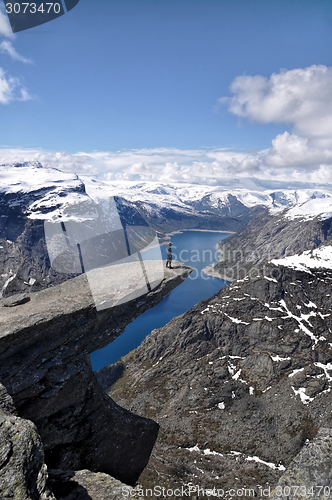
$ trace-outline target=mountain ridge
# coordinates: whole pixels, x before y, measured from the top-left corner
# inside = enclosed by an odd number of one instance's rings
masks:
[[[241,277],[160,329],[152,331],[139,347],[115,365],[98,372],[99,386],[86,357],[89,348],[78,351],[89,338],[89,323],[95,328],[94,347],[118,335],[127,318],[110,334],[104,321],[110,313],[104,310],[95,319],[91,304],[80,315],[79,322],[73,317],[69,333],[66,315],[55,322],[31,322],[24,327],[25,316],[21,314],[22,332],[18,329],[10,344],[10,334],[1,337],[3,363],[1,380],[13,396],[20,415],[36,420],[46,446],[46,461],[56,467],[101,467],[133,485],[146,461],[149,450],[126,470],[127,454],[117,445],[122,460],[120,470],[116,458],[109,469],[108,444],[102,437],[121,434],[103,427],[98,439],[90,430],[98,430],[98,422],[107,421],[110,409],[128,416],[127,412],[110,403],[101,386],[124,407],[139,414],[138,421],[152,430],[150,447],[160,424],[160,437],[140,481],[145,485],[158,484],[161,473],[168,485],[182,485],[192,481],[209,481],[211,486],[262,485],[276,484],[285,470],[307,441],[312,442],[319,429],[331,427],[332,403],[331,270],[332,198],[330,193],[316,190],[275,191],[255,196],[247,190],[238,192],[191,185],[160,188],[159,184],[136,184],[134,191],[88,179],[45,169],[40,165],[26,163],[8,167],[0,192],[1,208],[0,261],[4,271],[1,283],[5,299],[1,300],[4,319],[16,315],[9,312],[28,309],[33,293],[10,297],[11,293],[41,289],[37,294],[56,295],[62,279],[68,287],[83,279],[81,275],[51,275],[44,233],[44,222],[71,221],[84,224],[92,219],[90,209],[103,210],[112,196],[123,228],[148,223],[166,233],[171,229],[232,228],[240,233],[230,237],[232,251],[238,251],[256,253]],[[60,328],[64,335],[77,334],[77,341],[67,342],[55,357],[67,356],[64,368],[46,348],[48,364],[36,354],[30,344],[45,336],[39,351],[46,341],[55,342]],[[76,397],[69,385],[79,389],[81,400],[68,406],[67,392]],[[22,173],[35,172],[38,181],[21,182]],[[35,281],[31,269],[42,278],[51,277],[44,287]],[[135,314],[145,307],[141,299],[136,298]],[[106,214],[106,226],[112,228],[113,220]],[[92,420],[85,426],[86,408]],[[77,436],[81,437],[83,456],[77,443]],[[82,425],[74,426],[79,412]],[[140,441],[145,439],[144,432],[135,437]],[[49,175],[44,191],[39,188]],[[7,169],[0,167],[0,177]],[[259,273],[250,275],[251,268]],[[67,423],[64,435],[63,420]]]
[[[122,406],[151,418],[160,424],[161,430],[149,464],[141,479],[145,486],[157,480],[154,470],[178,486],[189,480],[195,484],[203,481],[216,488],[233,484],[239,486],[276,484],[281,475],[300,451],[307,440],[312,440],[320,427],[331,427],[332,354],[331,293],[332,270],[314,269],[308,272],[270,264],[259,277],[248,277],[233,282],[212,297],[203,301],[183,315],[173,319],[168,325],[151,333],[138,348],[119,361],[112,369],[123,366],[107,387],[107,368],[101,370],[97,375],[104,389]]]

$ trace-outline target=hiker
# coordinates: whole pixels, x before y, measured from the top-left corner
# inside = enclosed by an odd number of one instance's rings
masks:
[[[172,244],[173,243],[169,242],[167,250],[167,256],[166,265],[166,269],[168,266],[171,270],[172,268],[171,264],[172,262],[172,247],[171,249]]]

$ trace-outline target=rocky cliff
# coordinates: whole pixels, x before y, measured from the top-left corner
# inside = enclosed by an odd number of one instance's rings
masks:
[[[47,468],[44,462],[44,454],[41,440],[35,425],[31,422],[18,417],[13,401],[2,384],[0,384],[0,499],[39,500],[56,500],[47,484]]]
[[[73,470],[87,469],[107,473],[129,484],[134,483],[146,464],[158,432],[158,424],[147,418],[140,417],[120,407],[104,393],[90,368],[89,353],[108,344],[122,332],[127,324],[148,308],[156,304],[190,273],[191,268],[175,262],[173,270],[165,270],[165,278],[159,286],[146,295],[98,312],[85,275],[78,276],[59,285],[34,293],[14,296],[0,301],[0,379],[13,399],[19,416],[30,420],[36,425],[44,446],[46,463],[50,468]]]
[[[75,471],[69,470],[48,470],[45,463],[43,443],[36,427],[32,422],[18,417],[16,409],[12,399],[9,395],[4,386],[0,384],[0,498],[10,500],[115,500],[124,489],[129,492],[135,497],[131,488],[110,476],[104,473],[94,473],[88,470]]]
[[[116,377],[116,366],[99,372],[98,377],[107,392],[120,404],[128,409],[157,421],[161,427],[158,439],[149,463],[140,480],[144,485],[159,484],[161,476],[165,485],[197,484],[226,489],[275,485],[279,478],[308,440],[312,441],[320,427],[331,428],[332,424],[332,317],[331,270],[321,268],[302,271],[270,263],[259,277],[247,277],[225,287],[213,297],[202,302],[161,329],[153,331],[137,349],[118,362],[121,367]],[[105,383],[106,375],[110,370],[113,376],[110,384]]]
[[[231,236],[219,243],[220,257],[220,262],[213,267],[213,271],[226,280],[241,279],[249,272],[256,276],[258,268],[262,269],[262,264],[273,259],[298,254],[308,250],[313,250],[323,243],[329,243],[332,235],[332,219],[329,215],[325,217],[318,213],[310,217],[298,217],[290,218],[286,215],[291,209],[274,215],[267,210],[260,213],[250,221],[248,225],[237,234]]]
[[[306,442],[300,453],[295,457],[286,473],[281,476],[276,487],[272,492],[271,497],[274,500],[280,499],[285,500],[300,500],[298,499],[308,500],[314,498],[328,498],[331,494],[332,468],[332,428],[320,428],[315,438],[311,441]]]

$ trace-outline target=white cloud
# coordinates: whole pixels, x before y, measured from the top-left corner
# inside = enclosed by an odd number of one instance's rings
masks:
[[[0,67],[0,104],[8,104],[13,101],[27,101],[34,98],[22,84],[18,78],[6,75],[5,71]],[[32,60],[20,55],[16,50],[11,42],[7,40],[0,41],[0,53],[8,55],[13,59],[27,64],[32,62]],[[4,37],[15,39],[15,35],[13,33],[7,16],[3,9],[3,5],[0,5],[0,36],[6,36]]]
[[[330,154],[330,163],[322,164],[311,167],[307,165],[304,170],[301,166],[301,162],[297,165],[291,155],[291,149],[292,141],[297,139],[290,136],[278,136],[272,148],[264,151],[252,152],[238,152],[224,149],[208,150],[182,150],[169,148],[133,150],[128,151],[110,152],[105,151],[70,154],[66,152],[55,152],[38,149],[18,149],[4,148],[0,149],[0,164],[28,161],[38,161],[46,167],[57,168],[66,172],[73,172],[79,175],[92,175],[97,176],[102,180],[119,181],[123,180],[140,181],[151,181],[169,183],[192,183],[233,187],[245,187],[253,189],[263,189],[283,187],[302,187],[306,184],[324,185],[332,182],[332,152],[326,151],[326,155]],[[299,145],[298,160],[303,153],[301,139]],[[309,153],[314,155],[321,152],[308,148]]]
[[[232,83],[230,87],[233,94],[232,98],[223,98],[219,101],[228,104],[229,111],[238,116],[262,123],[282,123],[291,125],[295,134],[307,138],[310,144],[322,147],[332,147],[332,67],[321,65],[314,65],[303,69],[299,68],[272,74],[269,79],[260,75],[252,76],[239,76]]]
[[[22,101],[26,101],[34,99],[34,97],[23,87],[21,87],[20,90],[20,97],[17,97],[17,100]]]
[[[8,104],[13,101],[25,101],[33,99],[33,98],[28,92],[20,83],[19,79],[14,77],[7,76],[2,68],[0,68],[0,104]]]
[[[17,52],[14,47],[10,41],[5,40],[0,43],[0,52],[4,53],[10,56],[12,59],[20,61],[24,63],[31,64],[32,60],[29,59],[24,57],[17,53]]]
[[[295,167],[304,170],[312,169],[323,164],[327,164],[332,165],[332,148],[329,148],[310,146],[310,141],[306,138],[285,132],[283,134],[279,134],[276,138],[272,140],[272,147],[268,150],[264,160],[265,165],[271,167],[290,168]]]
[[[11,38],[14,38],[14,34],[13,33],[9,22],[8,17],[5,12],[2,11],[0,7],[0,35]]]
[[[6,78],[5,74],[2,68],[0,68],[0,103],[4,104],[8,104],[12,99],[13,101],[13,95],[16,84],[16,80],[13,78]]]
[[[285,70],[273,74],[268,78],[260,75],[250,76],[239,76],[232,83],[230,87],[233,96],[229,98],[222,98],[218,100],[223,104],[227,104],[230,112],[240,117],[263,124],[272,123],[283,123],[292,127],[292,133],[286,132],[280,134],[272,140],[272,146],[266,150],[250,154],[239,162],[237,156],[233,159],[232,164],[235,172],[244,174],[252,172],[257,178],[274,180],[278,182],[299,182],[328,183],[332,182],[332,67],[321,65],[314,65],[303,69]]]
[[[225,148],[182,150],[174,148],[163,148],[132,150],[114,152],[107,151],[79,152],[75,154],[64,152],[54,152],[41,150],[0,148],[0,163],[8,163],[14,161],[39,161],[45,166],[58,168],[65,171],[80,174],[96,175],[101,179],[117,181],[122,180],[192,183],[238,187],[244,186],[253,188],[284,187],[298,187],[304,184],[332,184],[332,69],[325,66],[312,66],[308,68],[284,71],[267,78],[258,75],[253,77],[242,76],[234,80],[232,84],[233,97],[227,100],[230,111],[240,116],[263,123],[276,122],[290,123],[293,127],[293,133],[285,132],[274,138],[269,149],[258,151],[237,151]],[[7,103],[14,98],[23,100],[30,98],[26,90],[19,87],[19,81],[6,77],[0,68],[0,102]]]
[[[93,161],[90,155],[82,153],[74,154],[71,155],[64,151],[60,152],[53,152],[40,149],[24,148],[14,148],[4,147],[0,149],[0,164],[19,163],[30,161],[40,162],[43,166],[47,167],[56,168],[62,171],[88,175],[98,175],[98,169],[93,165]]]

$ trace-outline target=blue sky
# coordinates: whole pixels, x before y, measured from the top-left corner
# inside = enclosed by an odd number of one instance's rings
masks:
[[[330,0],[138,0],[80,0],[79,4],[69,13],[47,24],[11,36],[6,27],[4,14],[0,19],[0,156],[1,163],[13,159],[40,159],[43,163],[79,173],[94,172],[110,179],[137,179],[160,180],[162,172],[168,171],[165,179],[182,182],[222,183],[227,177],[274,179],[313,182],[332,182],[332,142],[329,138],[332,131],[332,4]]]

